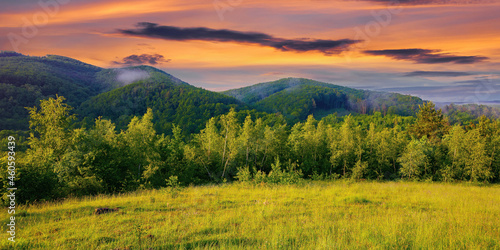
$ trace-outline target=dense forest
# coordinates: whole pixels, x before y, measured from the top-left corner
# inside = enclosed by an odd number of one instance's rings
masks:
[[[58,94],[66,97],[69,104],[75,107],[97,95],[126,85],[145,78],[157,80],[168,81],[178,85],[189,85],[164,72],[149,66],[139,66],[116,69],[105,69],[91,65],[66,57],[54,55],[49,55],[41,57],[27,56],[14,52],[0,51],[0,130],[28,130],[29,113],[24,107],[32,107],[39,104],[40,100],[54,97]]]
[[[180,125],[186,136],[191,133],[198,132],[202,129],[206,121],[212,117],[227,113],[231,107],[236,107],[239,109],[248,109],[246,105],[231,97],[188,85],[180,85],[170,79],[159,77],[153,77],[157,74],[152,74],[151,78],[135,82],[124,87],[107,92],[94,97],[83,103],[78,109],[77,113],[81,118],[83,124],[88,126],[92,125],[94,119],[100,116],[110,119],[115,122],[118,129],[126,129],[128,124],[134,116],[141,115],[145,113],[148,107],[154,109],[153,119],[155,126],[155,130],[161,133],[171,134],[173,123]]]
[[[353,113],[362,114],[372,114],[375,112],[380,112],[384,115],[389,114],[393,114],[409,116],[416,114],[419,105],[423,103],[421,99],[417,97],[402,94],[371,91],[355,89],[301,78],[285,78],[276,81],[258,84],[247,87],[225,91],[224,94],[234,97],[260,110],[271,113],[281,113],[291,123],[306,120],[311,113],[317,118],[321,118],[327,115],[335,112],[345,114]]]
[[[180,183],[184,185],[222,182],[239,180],[243,182],[294,183],[306,179],[328,179],[347,178],[351,179],[392,180],[403,179],[427,181],[443,181],[498,182],[500,170],[500,121],[482,117],[465,126],[458,124],[451,126],[444,115],[430,102],[421,105],[416,117],[390,114],[384,115],[379,112],[369,115],[338,117],[332,114],[318,121],[311,115],[304,121],[289,126],[283,117],[272,120],[254,117],[249,113],[243,121],[238,118],[242,113],[232,108],[222,115],[210,118],[200,132],[186,137],[179,126],[175,125],[169,135],[157,133],[153,119],[155,110],[147,109],[143,116],[134,116],[124,130],[117,130],[115,124],[107,119],[97,118],[90,127],[74,128],[76,119],[71,106],[64,102],[64,96],[41,101],[40,107],[30,108],[30,133],[26,152],[17,152],[18,178],[15,185],[21,187],[16,195],[20,201],[29,202],[79,195],[120,192],[148,188],[156,188]],[[1,180],[6,187],[9,181],[4,175]],[[1,162],[6,166],[7,156]]]
[[[449,122],[453,124],[457,123],[464,124],[468,124],[472,122],[476,119],[482,116],[492,119],[498,119],[500,116],[500,107],[496,106],[492,106],[473,104],[469,104],[457,105],[452,103],[441,108],[444,114],[449,118]]]

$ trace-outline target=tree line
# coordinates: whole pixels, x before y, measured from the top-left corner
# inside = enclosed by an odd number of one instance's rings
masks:
[[[337,119],[326,117],[319,121],[312,116],[290,127],[283,118],[271,122],[248,115],[244,120],[238,119],[238,113],[233,109],[221,116],[211,118],[200,132],[185,137],[179,126],[173,126],[171,135],[158,134],[153,123],[153,112],[150,108],[142,117],[134,117],[125,129],[118,131],[110,120],[98,118],[91,127],[73,128],[75,116],[63,96],[41,101],[40,107],[29,108],[30,116],[30,133],[26,153],[18,152],[16,162],[18,166],[17,195],[18,201],[29,202],[100,193],[112,193],[143,189],[164,187],[176,180],[185,185],[222,182],[235,180],[252,182],[291,183],[304,179],[324,180],[340,178],[382,180],[406,179],[428,181],[443,181],[498,182],[500,169],[500,122],[482,116],[477,122],[464,126],[459,124],[451,126],[441,112],[431,103],[422,104],[416,118],[393,115],[383,116],[379,113],[361,116],[348,116]],[[8,179],[0,179],[6,188]]]

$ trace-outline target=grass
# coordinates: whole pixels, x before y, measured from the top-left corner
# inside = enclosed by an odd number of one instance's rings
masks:
[[[371,182],[353,183],[338,181],[334,182],[310,182],[301,185],[281,186],[230,184],[218,186],[188,187],[174,196],[166,190],[145,191],[111,196],[98,196],[79,199],[68,199],[62,202],[17,208],[17,242],[11,245],[5,232],[0,249],[209,249],[213,248],[230,249],[388,249],[500,249],[500,187],[496,185],[482,187],[463,184],[392,182],[383,183]],[[118,212],[99,215],[92,214],[96,207],[120,208]],[[5,226],[8,222],[8,216],[5,211],[0,218]]]

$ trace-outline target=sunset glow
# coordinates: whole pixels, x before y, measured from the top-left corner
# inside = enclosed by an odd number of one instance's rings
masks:
[[[24,54],[40,56],[55,54],[69,57],[102,67],[122,67],[130,65],[118,64],[131,55],[161,55],[168,60],[152,65],[178,77],[191,84],[213,90],[224,90],[287,77],[305,77],[340,85],[370,89],[386,90],[415,95],[435,101],[461,101],[477,93],[477,89],[486,84],[500,90],[500,25],[500,1],[400,1],[349,1],[333,0],[297,1],[226,0],[204,1],[140,1],[136,0],[118,1],[49,0],[34,4],[29,1],[12,1],[4,4],[0,12],[0,50],[17,50]],[[482,96],[482,101],[500,100],[500,91]],[[407,73],[420,72],[467,72],[459,77],[455,74],[433,73]],[[460,95],[448,90],[457,86],[464,89]],[[441,92],[424,90],[430,86],[443,88]]]

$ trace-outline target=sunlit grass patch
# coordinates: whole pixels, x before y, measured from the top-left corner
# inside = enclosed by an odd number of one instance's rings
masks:
[[[232,249],[329,249],[376,248],[459,249],[468,248],[491,249],[500,248],[500,189],[498,185],[484,186],[475,186],[460,184],[398,182],[378,183],[374,182],[309,182],[298,185],[244,185],[239,183],[185,188],[174,197],[164,190],[140,191],[134,193],[69,199],[59,202],[20,207],[21,214],[16,217],[18,227],[15,249],[137,249],[150,247],[154,249],[209,249],[213,248]],[[98,207],[120,208],[117,212],[95,215],[93,210]],[[3,250],[9,247],[9,242],[5,239],[0,246]],[[4,222],[9,220],[4,213],[0,218]]]

